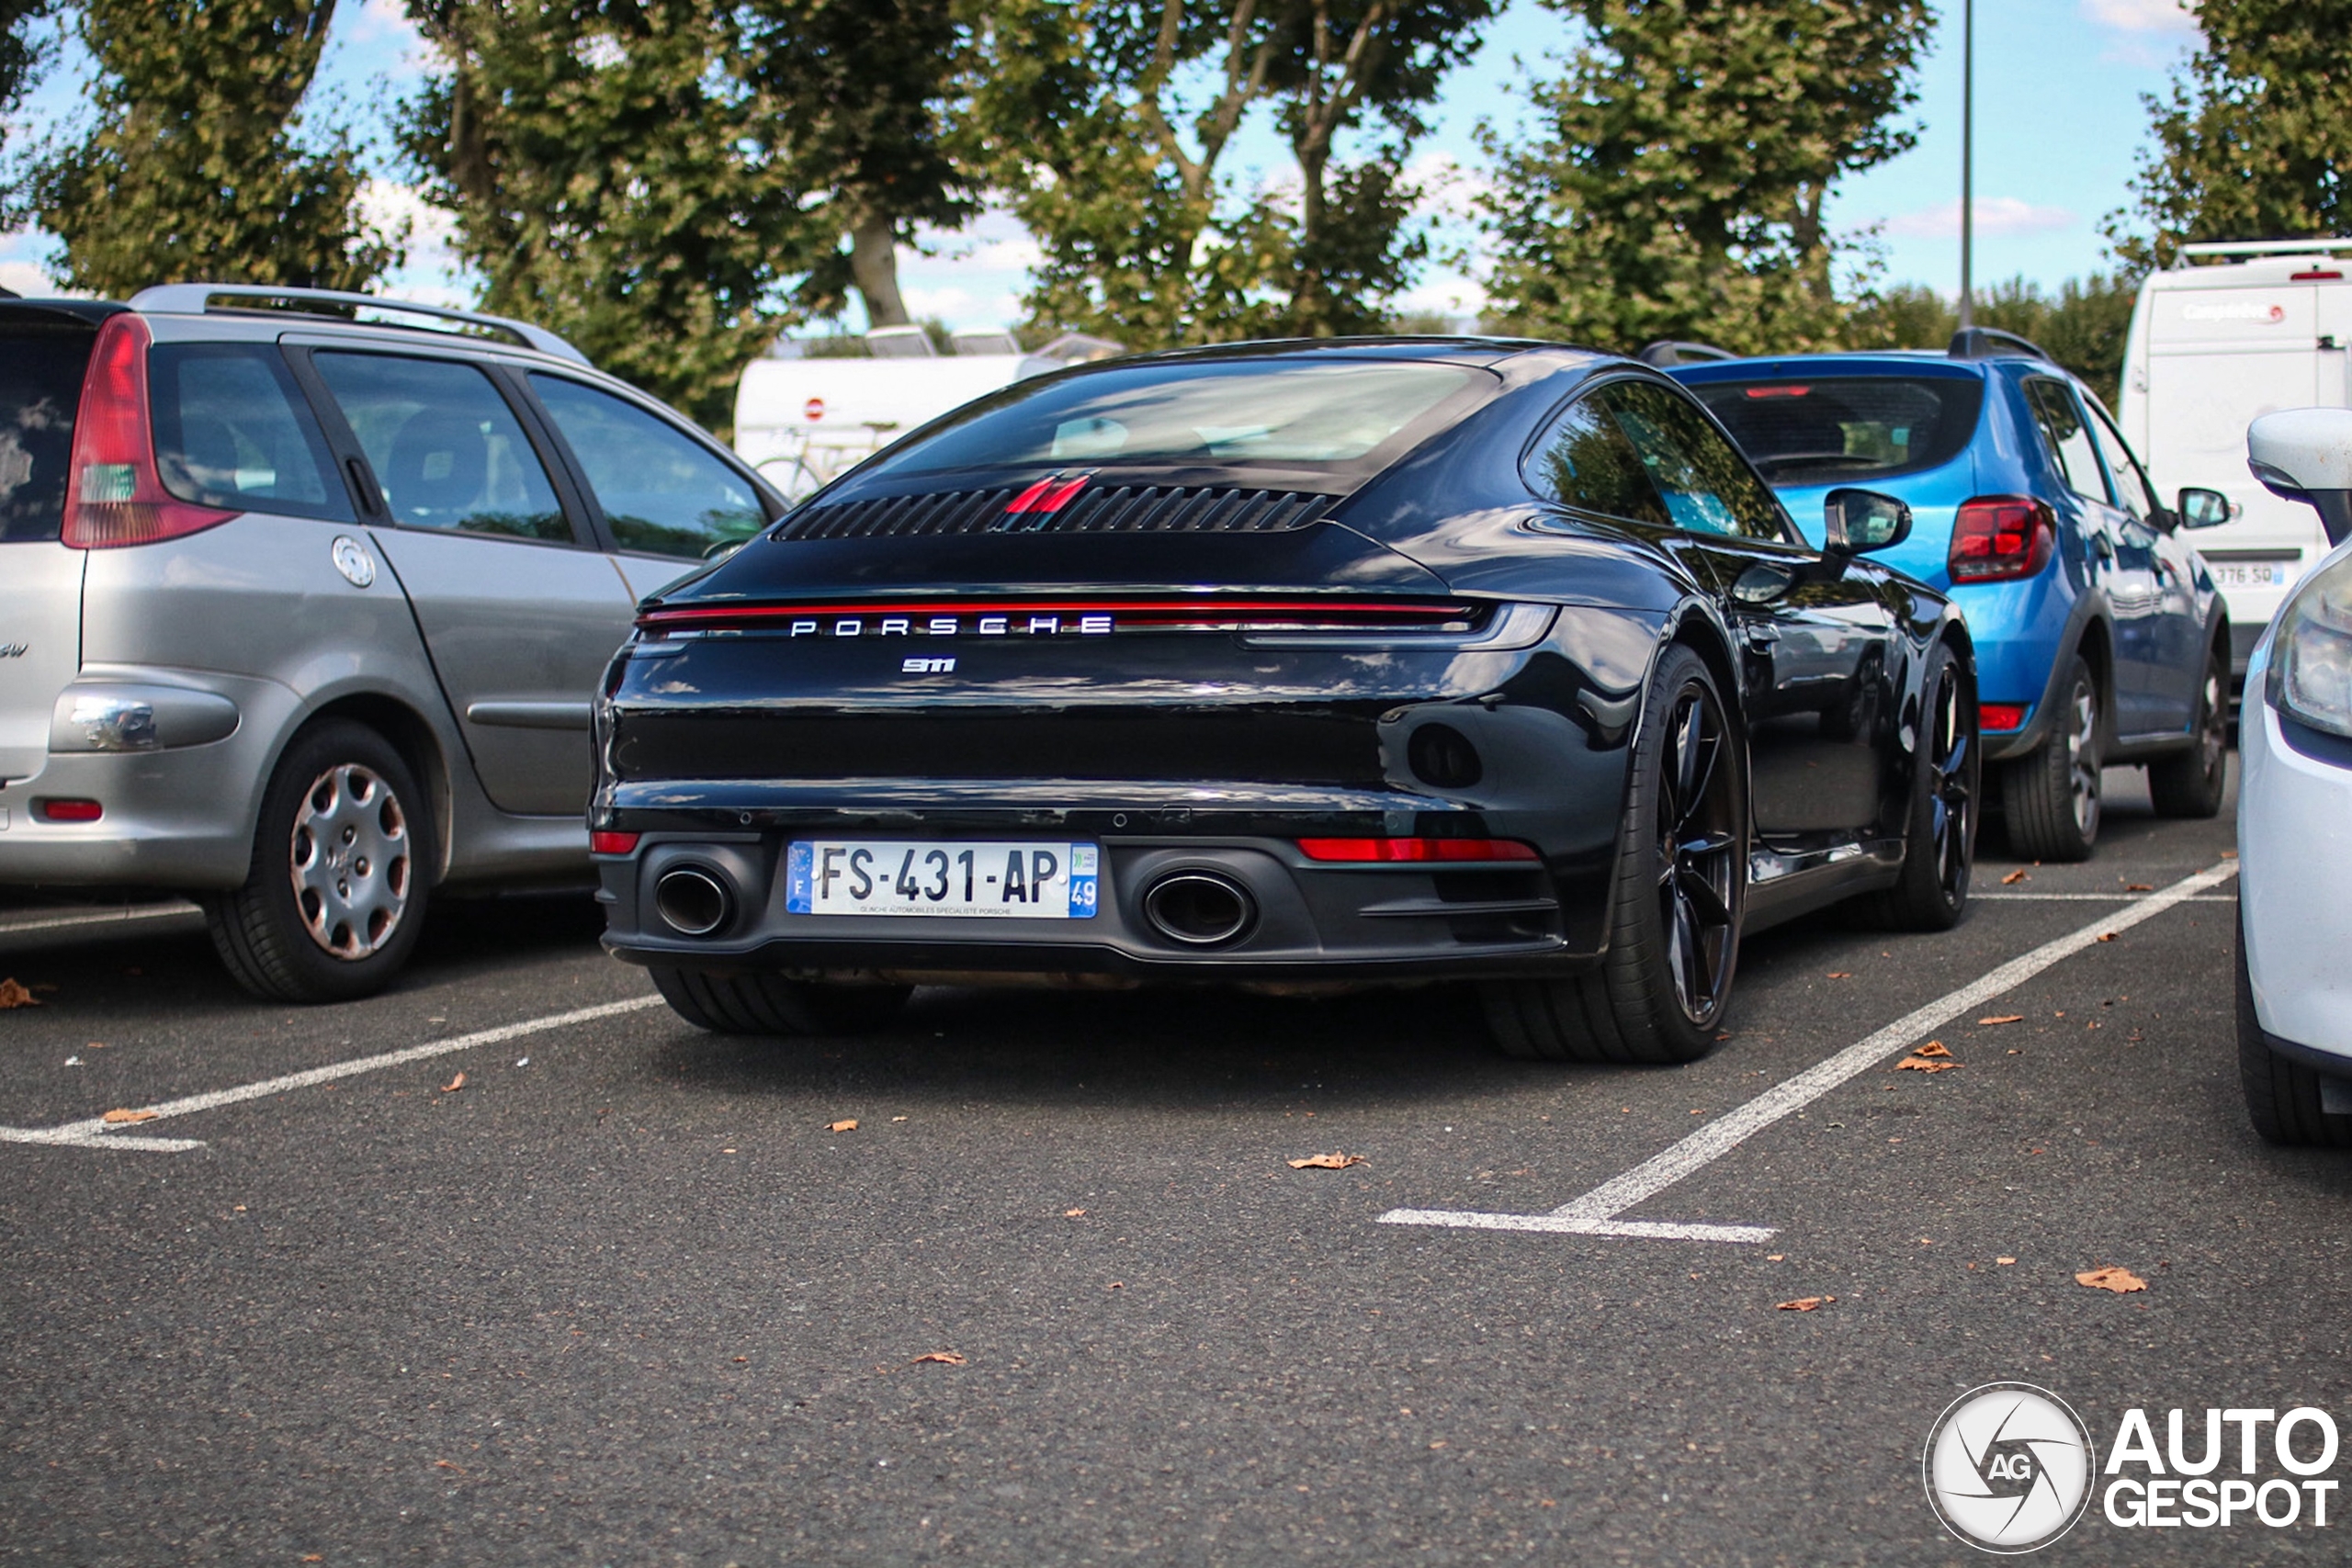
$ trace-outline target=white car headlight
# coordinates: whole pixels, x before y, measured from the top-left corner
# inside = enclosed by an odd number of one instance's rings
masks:
[[[2298,590],[2281,615],[2271,652],[2267,693],[2269,702],[2283,716],[2317,729],[2352,738],[2352,555],[2317,572]]]

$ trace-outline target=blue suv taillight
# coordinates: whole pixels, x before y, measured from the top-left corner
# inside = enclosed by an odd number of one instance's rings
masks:
[[[2055,517],[2048,504],[2031,497],[1996,496],[1971,499],[1958,509],[1948,554],[1948,572],[1954,584],[2024,579],[2034,576],[2048,563],[2055,547]]]

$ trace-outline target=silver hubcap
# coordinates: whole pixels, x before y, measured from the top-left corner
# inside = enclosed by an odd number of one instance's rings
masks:
[[[2066,739],[2074,815],[2078,831],[2086,840],[2094,836],[2100,810],[2100,769],[2098,746],[2098,716],[2096,690],[2086,681],[2075,688],[2072,704],[2074,722]]]
[[[404,810],[383,779],[363,764],[348,763],[333,767],[314,779],[298,809],[290,841],[290,874],[298,910],[313,942],[335,957],[355,962],[375,953],[394,935],[405,912],[411,886],[410,843]]]
[[[2208,669],[2202,694],[2202,730],[2199,739],[2202,768],[2207,774],[2218,777],[2222,768],[2226,744],[2226,716],[2222,672],[2216,669]]]

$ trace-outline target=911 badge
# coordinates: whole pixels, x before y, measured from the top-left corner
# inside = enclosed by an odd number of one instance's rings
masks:
[[[904,659],[901,663],[901,672],[908,674],[941,674],[954,672],[957,660],[953,657],[930,657],[917,656]]]

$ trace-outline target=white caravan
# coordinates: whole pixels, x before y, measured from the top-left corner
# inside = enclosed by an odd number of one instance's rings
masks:
[[[964,330],[952,334],[952,355],[937,356],[923,328],[880,328],[865,336],[872,356],[802,356],[802,343],[784,338],[763,357],[748,364],[739,382],[734,427],[736,451],[796,503],[877,450],[957,407],[1022,378],[1125,352],[1106,340],[1069,333],[1033,354],[1023,354],[1010,333],[1000,330]]]
[[[2227,601],[2233,638],[2233,678],[2242,681],[2249,654],[2290,588],[2330,549],[2312,509],[2270,495],[2247,471],[2246,427],[2264,413],[2317,405],[2352,408],[2352,239],[2196,243],[2183,247],[2181,265],[2151,274],[2143,283],[2128,336],[2120,411],[2123,434],[2135,451],[2148,456],[2160,495],[2191,485],[2219,490],[2244,511],[2233,522],[2199,532],[2195,544]]]

